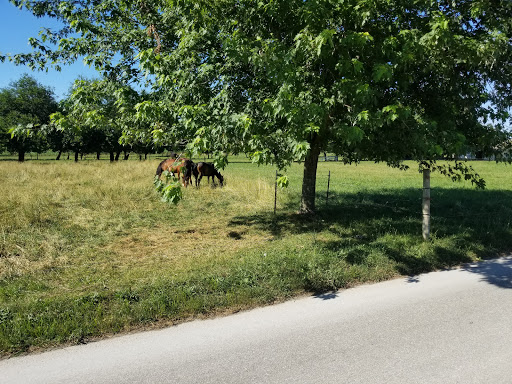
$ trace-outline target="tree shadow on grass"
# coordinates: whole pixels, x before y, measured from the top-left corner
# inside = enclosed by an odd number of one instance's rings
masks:
[[[298,199],[290,200],[283,210],[274,215],[271,211],[259,214],[234,217],[229,225],[235,227],[239,225],[251,226],[269,233],[273,238],[278,239],[291,235],[309,233],[313,235],[327,233],[329,240],[315,240],[322,251],[343,254],[344,260],[351,265],[364,265],[373,253],[377,252],[393,262],[398,273],[411,276],[437,269],[447,268],[470,262],[476,257],[483,258],[496,257],[498,253],[512,250],[512,191],[499,191],[432,188],[432,240],[426,244],[421,239],[421,190],[412,189],[388,190],[377,192],[362,192],[354,194],[330,194],[328,207],[323,203],[321,195],[317,197],[317,213],[312,216],[297,215]],[[495,280],[490,277],[488,281],[501,281],[498,275]]]

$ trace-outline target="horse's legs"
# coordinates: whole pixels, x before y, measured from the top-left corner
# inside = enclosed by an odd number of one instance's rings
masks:
[[[183,172],[181,180],[182,186],[186,187],[185,188],[187,187],[186,178],[186,174],[184,173]],[[180,173],[181,175],[181,171],[180,169]]]
[[[199,174],[199,177],[197,181],[197,187],[199,187],[201,180],[203,175],[201,174]]]
[[[183,175],[183,180],[180,179],[181,174],[180,169],[177,169],[176,171],[177,175],[177,179],[179,183],[181,180],[182,185],[185,186],[184,180],[184,176]]]

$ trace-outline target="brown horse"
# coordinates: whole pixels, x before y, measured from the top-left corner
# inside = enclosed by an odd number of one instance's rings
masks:
[[[189,159],[185,158],[181,158],[177,159],[170,158],[162,161],[159,165],[156,172],[156,176],[160,176],[165,171],[171,172],[173,175],[177,175],[178,180],[180,180],[180,175],[183,175],[183,179],[182,183],[186,188],[190,182],[191,183],[192,170],[194,163]]]
[[[196,187],[199,187],[201,180],[203,176],[208,176],[208,183],[211,176],[215,186],[215,177],[219,178],[220,185],[223,186],[224,179],[223,177],[214,166],[212,163],[200,162],[193,166],[193,172],[195,180]]]

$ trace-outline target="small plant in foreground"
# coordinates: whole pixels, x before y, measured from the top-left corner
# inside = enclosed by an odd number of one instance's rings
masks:
[[[161,174],[165,177],[163,181],[158,175],[155,175],[154,182],[155,190],[162,196],[161,201],[171,203],[176,205],[183,197],[181,187],[178,179],[176,179],[169,171],[165,171]]]

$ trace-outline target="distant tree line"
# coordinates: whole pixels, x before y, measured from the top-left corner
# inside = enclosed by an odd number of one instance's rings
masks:
[[[32,77],[26,74],[0,91],[0,152],[16,153],[20,162],[24,161],[27,153],[35,153],[39,154],[49,151],[57,153],[56,160],[60,159],[63,153],[73,153],[76,162],[85,154],[95,154],[99,160],[101,153],[109,153],[110,161],[127,160],[132,151],[146,158],[149,153],[158,153],[171,148],[167,146],[158,146],[154,144],[152,136],[146,132],[130,139],[123,138],[123,128],[128,130],[132,119],[121,116],[120,109],[134,108],[141,96],[128,87],[114,89],[114,85],[102,80],[77,80],[73,85],[69,96],[57,103],[52,89],[39,83]],[[124,93],[123,103],[116,103],[115,93]],[[180,143],[171,149],[179,149]]]

